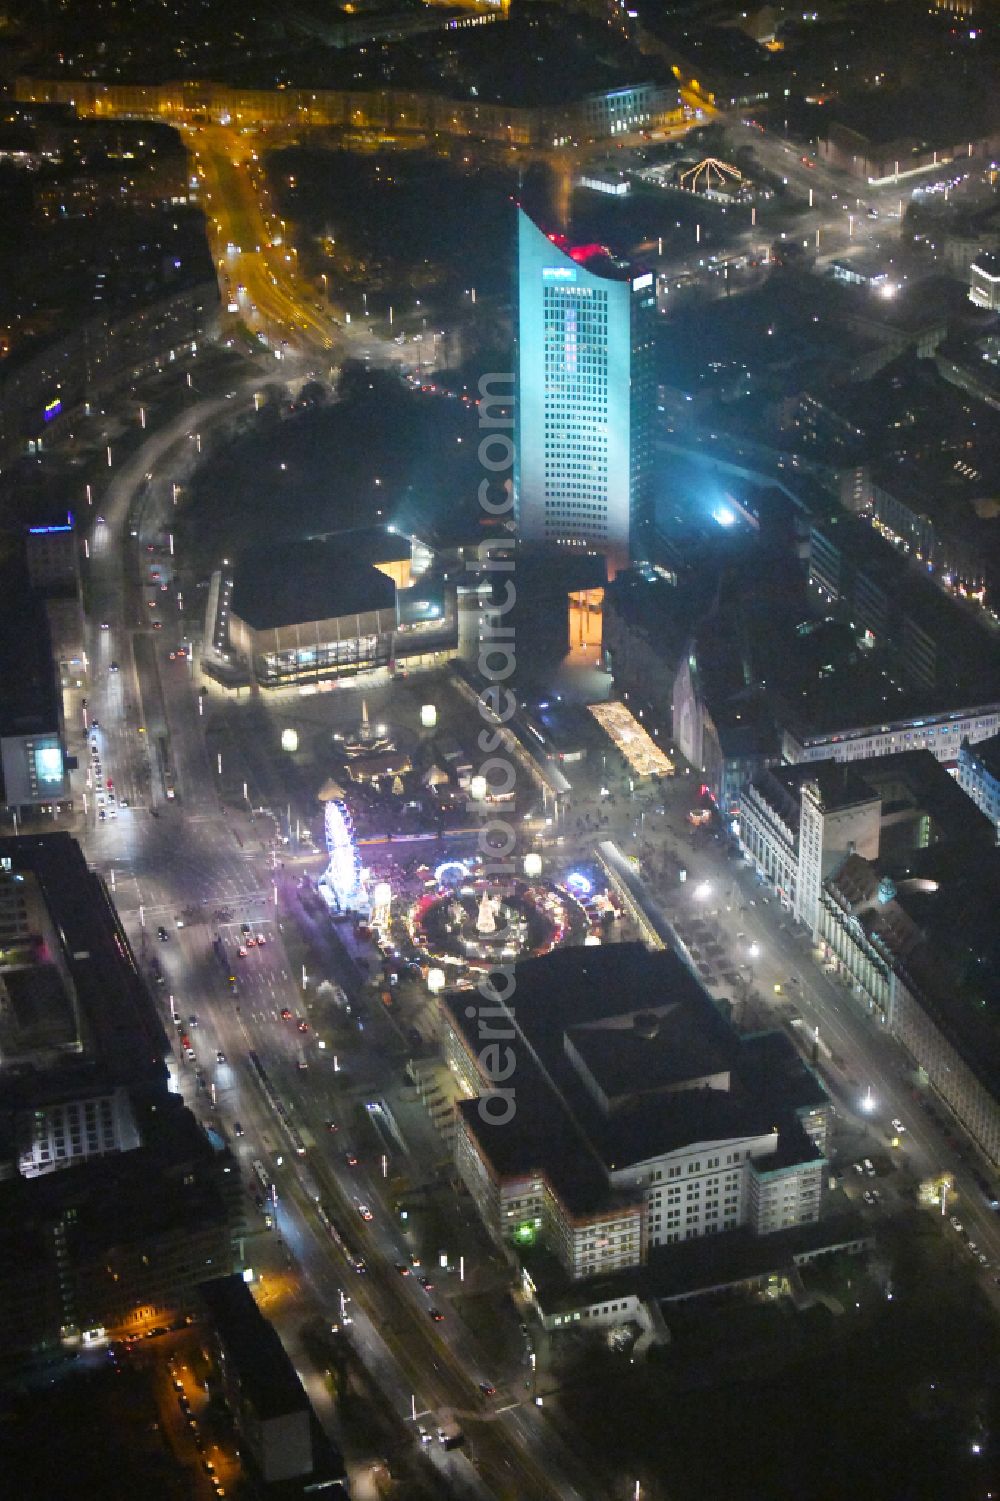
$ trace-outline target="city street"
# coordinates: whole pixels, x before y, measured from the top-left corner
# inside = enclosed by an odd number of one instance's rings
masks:
[[[349,964],[336,973],[356,1008],[356,1034],[338,1055],[296,1025],[304,1007],[301,980],[289,967],[282,936],[296,909],[293,877],[276,866],[272,821],[223,806],[204,742],[197,657],[176,658],[176,647],[196,637],[175,595],[156,499],[170,495],[172,457],[195,430],[205,434],[251,395],[251,379],[235,397],[209,401],[151,437],[125,469],[112,478],[91,532],[91,625],[97,671],[86,710],[105,783],[110,777],[120,806],[102,821],[91,803],[83,838],[89,857],[106,875],[141,962],[161,969],[164,1028],[189,1036],[193,1061],[178,1047],[178,1085],[197,1114],[231,1137],[237,1120],[244,1134],[233,1143],[252,1183],[251,1163],[262,1157],[277,1186],[276,1232],[290,1251],[297,1295],[273,1315],[293,1350],[307,1310],[329,1319],[345,1291],[354,1304],[351,1337],[404,1423],[413,1411],[454,1414],[467,1430],[468,1450],[451,1452],[433,1446],[434,1460],[471,1495],[575,1497],[591,1494],[585,1476],[570,1482],[576,1463],[547,1429],[511,1371],[506,1402],[489,1411],[478,1389],[487,1364],[460,1318],[448,1314],[448,1290],[435,1294],[446,1316],[440,1324],[428,1317],[428,1298],[414,1278],[402,1279],[396,1269],[408,1256],[374,1142],[357,1132],[357,1167],[349,1166],[328,1119],[356,1115],[388,1095],[405,1054],[379,1005],[370,1006]],[[267,1103],[247,1056],[256,1052],[307,1150],[297,1157],[283,1124]],[[355,1273],[316,1215],[318,1202],[342,1225],[368,1270]],[[270,1267],[276,1234],[253,1229]],[[170,796],[155,742],[165,741],[174,795]],[[263,943],[238,956],[243,923]],[[136,510],[136,498],[147,484],[152,500]],[[223,967],[212,944],[219,936],[228,962]],[[236,976],[236,994],[227,985],[227,968]]]
[[[402,349],[392,340],[381,337],[369,324],[354,325],[325,288],[322,297],[298,275],[298,252],[271,203],[264,169],[254,145],[262,140],[256,132],[245,133],[235,127],[197,126],[183,132],[196,173],[201,181],[210,240],[219,275],[223,306],[232,310],[278,357],[303,359],[332,378],[335,366],[345,356],[386,365],[405,363]]]

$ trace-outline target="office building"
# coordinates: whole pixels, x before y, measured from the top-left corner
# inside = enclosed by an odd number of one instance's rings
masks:
[[[813,763],[773,766],[749,781],[740,798],[739,840],[761,878],[772,887],[783,906],[817,936],[823,883],[852,853],[872,862],[899,853],[956,844],[967,850],[988,850],[995,840],[991,824],[960,791],[947,771],[927,749],[916,749],[851,763],[827,759]]]
[[[855,516],[841,512],[811,526],[809,549],[809,587],[824,609],[832,606],[850,626],[867,652],[880,651],[910,689],[919,692],[922,706],[930,710],[949,697],[959,704],[985,701],[972,696],[999,683],[989,629],[926,576],[927,557],[917,547],[912,559],[925,567],[923,573],[911,567],[911,544],[876,517],[874,526]]]
[[[83,612],[78,545],[73,514],[69,512],[56,513],[44,518],[36,516],[35,522],[26,529],[25,549],[28,577],[31,587],[42,600],[48,626],[52,657],[59,670],[62,685],[81,684],[85,668],[84,616]]]
[[[69,834],[0,839],[0,1357],[11,1360],[98,1331],[136,1332],[176,1319],[191,1306],[195,1286],[207,1277],[232,1272],[242,1212],[238,1170],[227,1150],[214,1150],[199,1124],[168,1086],[167,1038],[106,888]]]
[[[846,976],[853,991],[903,1047],[913,1064],[915,1084],[928,1089],[951,1113],[991,1163],[1000,1167],[1000,1040],[996,1018],[996,975],[1000,957],[996,916],[1000,895],[1000,850],[951,845],[872,862],[852,853],[824,883],[820,903],[819,936],[826,965]]]
[[[15,821],[36,818],[49,819],[72,809],[72,793],[66,760],[62,700],[44,600],[26,587],[22,569],[4,569],[5,603],[0,609],[0,771],[2,775],[3,805]]]
[[[990,821],[1000,837],[1000,733],[973,745],[967,742],[962,743],[958,758],[958,782],[963,790]]]
[[[612,256],[603,245],[571,247],[563,236],[546,234],[518,208],[517,377],[515,452],[516,517],[520,539],[603,555],[610,575],[649,557],[652,520],[652,423],[655,406],[653,347],[656,310],[654,276]]]
[[[873,857],[878,853],[880,801],[876,793],[851,768],[828,761],[807,768],[780,766],[768,769],[749,783],[740,798],[739,839],[760,873],[774,887],[783,905],[813,930],[821,879],[853,848]]]
[[[972,261],[969,268],[969,300],[974,304],[991,312],[1000,311],[1000,256],[996,252],[983,250]]]
[[[128,1150],[139,1142],[120,1093],[125,1090],[132,1101],[166,1091],[168,1043],[103,880],[88,868],[80,847],[67,833],[0,839],[0,1107],[13,1129],[2,1143],[0,1178],[13,1169],[28,1176],[58,1169],[92,1153]],[[66,1136],[63,1148],[49,1151],[38,1137]],[[93,1132],[85,1125],[94,1116]]]
[[[640,943],[598,948],[566,948],[516,966],[516,1008],[489,1002],[489,1036],[510,1039],[498,1047],[483,1046],[484,1029],[465,989],[441,997],[440,1026],[444,1058],[461,1092],[454,1139],[457,1166],[491,1234],[514,1247],[543,1246],[572,1280],[626,1270],[679,1242],[746,1226],[757,1236],[815,1221],[819,1213],[828,1120],[828,1096],[785,1037],[775,1032],[741,1038],[675,952],[650,952]],[[516,1110],[506,1118],[489,1071],[494,1053],[516,1062]]]
[[[644,82],[618,87],[553,104],[519,105],[477,97],[460,98],[420,90],[284,88],[249,90],[200,79],[179,83],[119,84],[80,79],[46,80],[24,77],[15,80],[16,97],[25,102],[65,104],[82,119],[118,116],[134,119],[153,118],[183,125],[206,121],[252,125],[309,125],[382,131],[397,136],[432,134],[463,140],[493,140],[508,148],[513,145],[551,146],[581,138],[610,140],[631,130],[681,125],[686,117],[675,83]],[[450,31],[492,22],[492,16],[448,17],[443,24]],[[356,41],[371,33],[372,18],[363,16],[357,24]],[[391,29],[398,36],[400,21],[394,17]]]
[[[200,1302],[207,1313],[227,1404],[236,1424],[243,1454],[258,1481],[278,1494],[301,1495],[317,1492],[332,1498],[346,1498],[346,1476],[342,1456],[320,1426],[302,1383],[273,1326],[265,1319],[242,1277],[233,1275],[205,1281],[199,1290]]]
[[[29,580],[32,588],[43,594],[61,590],[75,590],[79,584],[79,561],[73,514],[68,512],[56,519],[27,527],[26,554]]]
[[[851,713],[850,705],[843,705],[839,717],[825,716],[825,722],[809,722],[804,716],[789,713],[781,728],[781,754],[786,761],[796,764],[834,759],[840,762],[852,762],[915,749],[928,748],[938,760],[948,765],[956,764],[963,741],[975,743],[1000,733],[1000,701],[992,695],[956,708],[931,711],[914,708],[906,715],[893,714],[879,723],[875,704],[861,704]]]
[[[173,1324],[197,1308],[196,1288],[207,1277],[230,1274],[240,1262],[235,1237],[241,1194],[237,1165],[229,1153],[217,1153],[179,1097],[165,1092],[156,1110],[135,1106],[143,1141],[133,1149],[90,1157],[65,1171],[12,1178],[0,1185],[0,1362],[13,1365],[37,1352],[107,1334],[120,1338]]]

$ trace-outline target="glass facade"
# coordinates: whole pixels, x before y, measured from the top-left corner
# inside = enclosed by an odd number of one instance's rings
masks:
[[[654,408],[653,338],[655,327],[655,284],[652,274],[636,274],[595,246],[572,252],[544,234],[523,211],[518,210],[518,377],[516,411],[516,492],[519,536],[605,555],[611,573],[647,558],[651,525],[651,424]]]
[[[389,638],[380,638],[374,634],[346,640],[325,642],[291,651],[266,653],[258,661],[258,679],[263,682],[293,682],[314,677],[337,675],[370,669],[388,662],[390,653]]]

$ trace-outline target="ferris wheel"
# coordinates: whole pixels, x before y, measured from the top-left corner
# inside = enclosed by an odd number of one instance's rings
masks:
[[[327,901],[339,911],[351,911],[367,914],[370,907],[369,895],[349,808],[343,801],[331,799],[325,803],[324,821],[326,845],[329,859],[319,885]]]

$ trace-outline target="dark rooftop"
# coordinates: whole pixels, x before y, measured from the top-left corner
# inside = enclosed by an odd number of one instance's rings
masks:
[[[41,1092],[48,1100],[85,1086],[88,1080],[96,1087],[162,1088],[166,1078],[164,1060],[168,1042],[115,909],[101,879],[89,869],[79,845],[68,832],[0,839],[0,859],[10,860],[12,871],[33,878],[52,927],[40,940],[59,944],[62,952],[49,958],[63,965],[78,1002],[83,1051],[68,1053],[50,1068],[18,1067],[15,1059],[0,1069],[0,1102],[10,1108],[26,1108]],[[44,972],[38,978],[49,994],[49,981]],[[21,990],[30,983],[30,978],[15,983]],[[31,1002],[37,1008],[42,991]]]
[[[300,1380],[273,1326],[264,1318],[242,1276],[235,1274],[203,1283],[199,1290],[222,1344],[237,1371],[240,1385],[259,1420],[310,1410],[310,1403]]]
[[[840,905],[858,921],[869,941],[901,976],[969,1066],[993,1093],[1000,1093],[1000,1026],[997,1021],[1000,998],[1000,932],[995,919],[1000,906],[1000,848],[977,849],[972,857],[966,847],[958,843],[908,852],[875,865],[851,854],[826,885]],[[894,888],[890,900],[880,900],[879,880],[888,875]]]
[[[993,278],[1000,278],[1000,254],[990,250],[983,250],[976,255],[972,264],[984,271]]]
[[[20,567],[7,566],[0,577],[4,601],[0,608],[0,737],[58,732],[60,725],[59,699],[56,674],[53,664],[48,623],[43,603],[29,588],[26,575]]]
[[[252,628],[260,630],[326,620],[378,609],[394,610],[396,597],[396,585],[364,556],[356,557],[349,544],[350,532],[319,538],[290,541],[243,553],[234,571],[231,612]]]
[[[658,1094],[719,1073],[728,1083],[730,1058],[705,1031],[700,1017],[680,1003],[667,1004],[566,1028],[565,1034],[566,1047],[574,1052],[613,1109],[618,1100]]]
[[[908,812],[918,812],[929,820],[925,837],[928,844],[954,843],[969,851],[976,845],[992,846],[996,841],[992,822],[962,790],[943,764],[927,749],[914,749],[857,763],[858,772],[882,799],[883,836],[882,849],[886,852],[885,827],[889,821]]]
[[[651,952],[638,942],[601,948],[571,947],[516,965],[518,1039],[511,1044],[518,1059],[517,1113],[512,1121],[492,1128],[481,1120],[474,1100],[459,1108],[497,1170],[506,1175],[544,1170],[579,1214],[612,1202],[608,1174],[697,1140],[766,1134],[775,1127],[810,1158],[816,1149],[799,1139],[798,1114],[824,1105],[826,1093],[782,1034],[763,1034],[771,1040],[741,1039],[678,955],[671,951]],[[476,1053],[480,1046],[476,1009],[466,1015],[465,992],[456,991],[445,1001],[454,1027]],[[708,1076],[717,1087],[681,1089],[679,1084]],[[603,1109],[593,1090],[596,1082],[609,1106]]]

